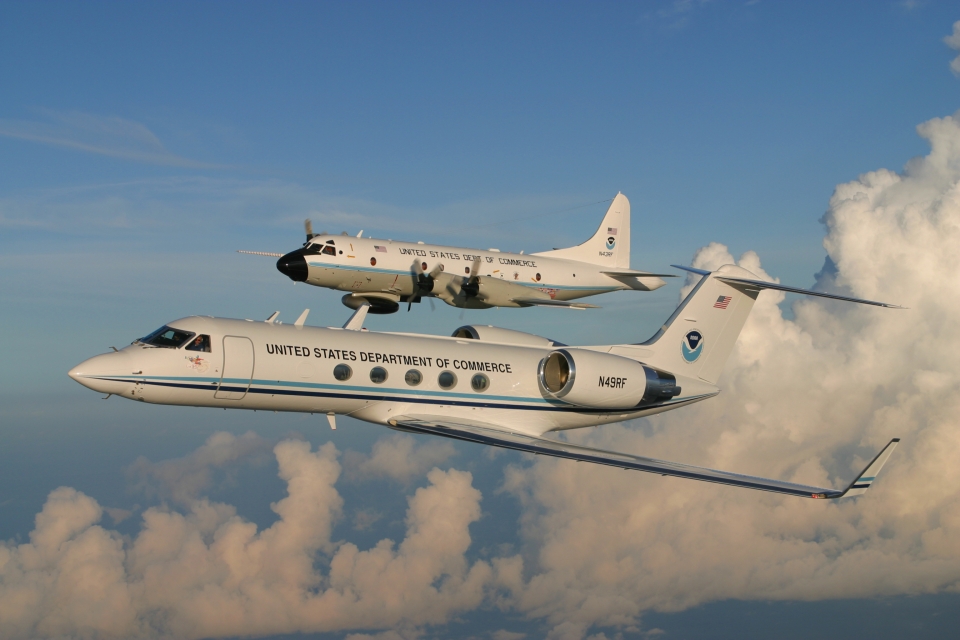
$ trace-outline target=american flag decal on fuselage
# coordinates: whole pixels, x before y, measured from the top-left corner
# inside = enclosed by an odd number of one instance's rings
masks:
[[[731,296],[720,296],[717,300],[713,306],[720,309],[726,309],[730,302],[731,302],[732,298]]]

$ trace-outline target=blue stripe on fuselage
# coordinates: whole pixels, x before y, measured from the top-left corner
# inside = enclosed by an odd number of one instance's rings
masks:
[[[458,400],[451,396],[468,397],[478,397],[446,392],[429,392],[443,397],[437,398],[416,397],[425,392],[416,392],[412,398],[409,390],[392,392],[403,395],[319,391],[319,387],[336,388],[347,390],[351,388],[309,383],[254,381],[249,388],[245,386],[228,386],[219,384],[219,378],[126,376],[118,378],[93,376],[96,379],[119,382],[141,383],[146,385],[185,389],[263,394],[377,401],[397,401],[419,404],[543,411],[556,411],[605,415],[619,414],[671,405],[681,405],[707,396],[699,396],[624,410],[592,409],[577,407],[541,398],[524,398],[519,401],[541,403],[537,405],[511,403]],[[317,387],[317,390],[279,389],[280,385],[297,385]],[[226,379],[230,385],[246,385],[247,381],[243,379]],[[252,385],[261,383],[274,388],[263,388]],[[503,396],[485,396],[491,398],[503,398]]]

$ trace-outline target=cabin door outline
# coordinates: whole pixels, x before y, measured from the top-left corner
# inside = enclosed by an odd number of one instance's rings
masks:
[[[254,345],[249,338],[240,336],[223,336],[223,362],[221,379],[214,397],[218,399],[237,400],[243,399],[247,393],[252,381],[255,365]]]

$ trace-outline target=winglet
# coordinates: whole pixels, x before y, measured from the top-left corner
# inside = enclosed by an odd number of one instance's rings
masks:
[[[879,473],[881,469],[896,447],[900,440],[899,438],[894,438],[888,444],[868,465],[864,470],[847,488],[843,493],[836,497],[847,497],[861,495],[865,493]]]

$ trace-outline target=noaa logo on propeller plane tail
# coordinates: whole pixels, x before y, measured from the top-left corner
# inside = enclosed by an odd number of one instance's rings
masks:
[[[606,247],[608,250],[612,250],[615,246],[616,240],[614,237],[610,236],[609,238],[608,236],[606,243]]]
[[[685,335],[681,343],[682,354],[685,361],[692,363],[696,361],[702,353],[703,349],[703,335],[698,331],[692,330]]]

